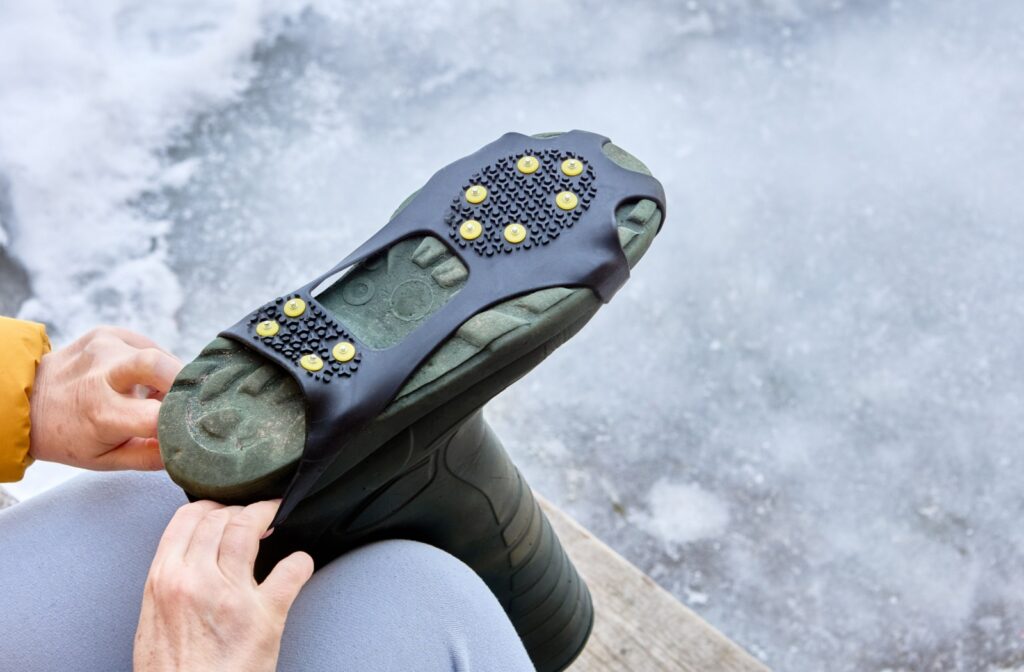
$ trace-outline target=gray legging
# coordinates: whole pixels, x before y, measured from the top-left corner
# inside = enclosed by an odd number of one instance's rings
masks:
[[[0,513],[0,661],[4,669],[28,672],[73,669],[81,672],[131,670],[133,640],[145,579],[160,536],[175,510],[187,500],[163,473],[88,474]],[[389,541],[373,544],[340,557],[317,572],[301,592],[288,617],[279,663],[279,670],[326,671],[515,671],[533,669],[521,642],[494,596],[470,569],[443,551],[412,541]]]

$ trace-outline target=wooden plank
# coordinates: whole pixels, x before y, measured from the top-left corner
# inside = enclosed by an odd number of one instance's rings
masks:
[[[537,498],[572,560],[590,588],[595,606],[595,627],[586,648],[571,668],[570,672],[768,672],[766,667],[659,586],[653,580],[592,535],[572,518],[538,495]]]

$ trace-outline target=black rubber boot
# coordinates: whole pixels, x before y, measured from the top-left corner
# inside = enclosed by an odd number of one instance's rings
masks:
[[[484,580],[505,609],[539,671],[560,670],[568,666],[584,646],[592,625],[593,615],[589,591],[568,558],[527,484],[478,410],[469,417],[431,441],[418,446],[418,435],[436,430],[436,418],[408,430],[384,446],[368,462],[311,498],[294,514],[302,519],[290,522],[263,542],[257,570],[261,575],[297,547],[309,550],[320,565],[352,548],[374,540],[400,538],[416,540],[436,546],[464,561]],[[391,468],[388,455],[407,455],[407,465],[398,476],[384,478]]]

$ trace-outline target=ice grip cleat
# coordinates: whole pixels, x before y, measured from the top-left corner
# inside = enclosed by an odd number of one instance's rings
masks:
[[[537,151],[531,147],[540,142],[513,132],[434,175],[411,203],[372,238],[334,268],[290,295],[265,305],[222,334],[260,352],[294,374],[307,401],[306,447],[273,525],[278,526],[325,475],[335,476],[351,466],[353,456],[344,443],[384,409],[427,356],[472,316],[501,301],[536,290],[559,286],[589,286],[605,302],[628,278],[629,269],[614,226],[616,208],[626,200],[648,198],[665,208],[661,185],[650,176],[621,169],[600,151],[608,138],[576,131],[543,142],[557,145]],[[312,292],[327,279],[417,233],[456,240],[456,254],[468,269],[467,286],[417,328],[415,334],[383,350],[369,350],[317,301]],[[354,343],[362,361],[324,365],[338,340]],[[458,231],[466,220],[479,221],[483,233],[473,241],[464,240]],[[524,154],[537,157],[542,167],[531,174],[518,171],[517,162]],[[272,336],[260,336],[259,326],[269,321],[284,322],[285,330]],[[571,158],[584,169],[571,176],[559,167]],[[593,164],[608,175],[600,183]],[[518,227],[513,243],[508,229]],[[561,235],[575,226],[574,236]],[[329,384],[342,378],[346,384]],[[481,163],[483,168],[466,174]]]
[[[538,363],[579,328],[615,293],[660,227],[664,211],[664,191],[640,163],[599,135],[577,131],[544,137],[510,134],[439,171],[369,240],[331,270],[306,285],[255,310],[228,330],[181,373],[161,412],[161,437],[168,471],[191,495],[239,502],[285,493],[274,535],[264,542],[259,563],[263,569],[298,547],[310,551],[321,565],[349,548],[378,538],[405,537],[428,542],[456,555],[481,575],[506,609],[539,670],[557,670],[567,666],[584,645],[592,618],[589,595],[522,479],[477,411],[486,401]]]

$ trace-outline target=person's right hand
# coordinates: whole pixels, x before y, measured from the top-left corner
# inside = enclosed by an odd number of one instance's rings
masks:
[[[39,460],[58,462],[95,470],[154,470],[162,468],[157,435],[157,419],[161,400],[182,367],[181,362],[148,338],[124,329],[101,326],[66,347],[43,356],[37,368],[30,401],[30,456]]]
[[[166,529],[148,575],[134,647],[134,672],[275,672],[287,613],[299,592],[313,573],[313,561],[307,553],[297,552],[280,561],[261,585],[256,583],[252,572],[260,540],[277,511],[280,499],[239,507],[227,507],[205,500],[181,506]]]

